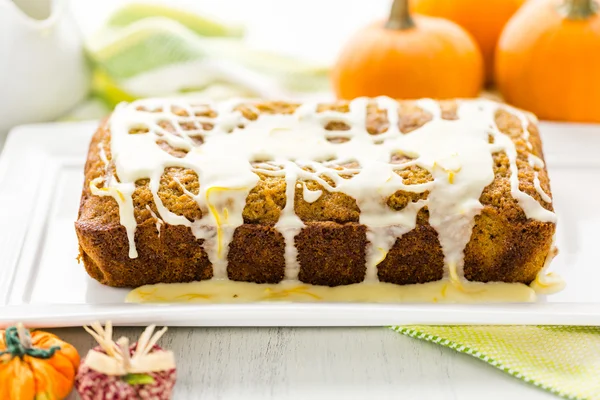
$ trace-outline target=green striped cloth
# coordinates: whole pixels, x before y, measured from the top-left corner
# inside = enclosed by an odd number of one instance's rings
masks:
[[[67,119],[96,118],[107,114],[116,103],[150,96],[193,95],[216,99],[236,96],[276,98],[328,91],[328,69],[280,55],[252,50],[244,41],[244,31],[241,27],[228,25],[195,13],[155,4],[129,3],[110,16],[105,27],[87,40],[86,51],[94,69],[93,98],[74,111]],[[476,357],[518,378],[566,398],[579,399],[600,399],[600,328],[573,327],[429,326],[392,327],[397,332],[416,338],[439,344]]]
[[[394,326],[393,330],[404,335],[438,344],[475,357],[519,379],[567,399],[600,399],[600,327],[550,326]]]
[[[234,97],[284,98],[301,96],[327,91],[329,87],[328,68],[278,54],[252,49],[244,39],[244,30],[238,26],[232,26],[206,17],[197,13],[154,3],[128,3],[111,15],[102,29],[86,39],[85,50],[93,68],[93,98],[75,110],[64,119],[81,119],[94,118],[104,115],[118,103],[144,97],[189,95],[217,100]]]

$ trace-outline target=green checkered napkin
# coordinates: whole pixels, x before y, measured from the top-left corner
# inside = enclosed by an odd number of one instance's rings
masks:
[[[145,97],[190,95],[212,99],[239,97],[283,98],[327,91],[329,87],[328,68],[289,57],[250,48],[245,41],[243,28],[231,26],[190,11],[152,3],[128,3],[111,15],[102,29],[87,39],[85,44],[86,52],[93,67],[93,99],[75,110],[65,119],[80,119],[93,118],[104,115],[117,103]]]
[[[517,378],[568,399],[600,399],[600,327],[549,326],[396,326],[392,330],[402,334],[441,345],[475,357]]]

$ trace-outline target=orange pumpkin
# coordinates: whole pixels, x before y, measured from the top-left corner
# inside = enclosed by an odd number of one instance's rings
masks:
[[[499,41],[496,59],[496,77],[499,89],[506,101],[515,105],[533,112],[543,119],[585,122],[600,122],[600,4],[591,0],[534,0],[529,2],[509,21]]]
[[[389,20],[374,23],[359,31],[343,49],[332,72],[332,83],[338,98],[349,99],[361,96],[374,96],[385,95],[395,98],[417,98],[428,97],[437,98],[470,97],[477,96],[481,88],[483,68],[481,55],[476,44],[467,32],[454,23],[443,19],[420,16],[412,17],[408,11],[407,0],[394,0]]]
[[[64,399],[72,390],[75,374],[80,362],[79,356],[75,348],[52,334],[41,331],[30,332],[20,324],[15,327],[9,327],[4,331],[0,331],[0,400],[31,400],[36,399],[53,400]]]
[[[413,12],[430,16],[443,18],[453,21],[467,30],[474,38],[480,47],[484,60],[487,82],[491,82],[493,78],[494,55],[497,42],[503,28],[512,15],[518,10],[525,0],[411,0],[411,8]]]

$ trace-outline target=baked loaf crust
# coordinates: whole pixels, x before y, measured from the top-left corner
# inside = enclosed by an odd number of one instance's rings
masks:
[[[190,227],[162,222],[147,178],[137,180],[132,196],[137,257],[131,258],[127,228],[121,224],[119,205],[114,197],[93,195],[91,187],[94,182],[101,181],[97,186],[101,191],[108,174],[118,179],[112,158],[110,124],[108,119],[102,122],[92,140],[85,168],[85,177],[78,219],[75,224],[80,247],[80,258],[90,276],[103,284],[119,287],[136,287],[147,284],[205,280],[213,278],[213,268],[204,247],[206,239],[198,238]],[[531,283],[542,268],[552,245],[555,223],[528,218],[511,191],[509,158],[504,150],[492,153],[494,179],[483,191],[479,199],[483,207],[475,217],[471,236],[464,250],[464,278],[470,281],[488,282],[493,281]],[[294,211],[305,225],[294,239],[299,267],[297,279],[308,284],[332,286],[360,283],[365,279],[368,244],[367,227],[360,223],[360,210],[354,198],[341,192],[330,192],[315,180],[299,180],[295,190]],[[227,276],[230,280],[261,283],[277,283],[284,279],[286,272],[286,242],[276,225],[286,204],[286,182],[284,177],[257,173],[259,180],[247,197],[242,215],[243,223],[235,229],[227,256]],[[379,281],[402,285],[437,281],[444,277],[444,256],[437,232],[429,223],[429,212],[427,204],[418,211],[415,228],[397,238],[375,271]],[[546,210],[553,211],[551,202],[546,202],[551,195],[547,171],[543,165],[530,163],[530,154],[543,161],[542,146],[534,117],[507,107],[499,107],[493,115],[497,129],[515,144],[520,191],[530,196]],[[200,193],[198,174],[190,168],[171,166],[165,169],[160,179],[157,195],[168,210],[191,221],[199,220],[206,212],[189,196]],[[433,116],[416,102],[400,101],[398,109],[398,130],[407,135],[428,123]],[[236,110],[249,125],[261,115],[293,114],[299,105],[284,102],[238,104]],[[389,128],[389,121],[384,111],[371,101],[367,108],[366,129],[371,136],[381,134]],[[400,190],[387,197],[387,206],[398,211],[427,197],[428,191],[420,193]],[[429,171],[415,164],[397,172],[408,185],[427,183],[433,180]],[[327,139],[333,143],[345,141],[341,134],[350,128],[342,121],[331,121],[324,127],[330,134]],[[457,101],[440,101],[441,119],[454,120],[458,118]],[[318,105],[317,111],[349,112],[349,102],[340,102]],[[159,140],[157,145],[176,158],[183,158],[187,152]],[[323,192],[316,201],[308,202],[302,194],[307,190]],[[347,164],[332,166],[340,172],[347,168],[349,177],[356,166]],[[400,163],[410,160],[409,156],[398,154],[389,163]],[[216,112],[207,106],[200,116],[211,117]],[[163,122],[161,127],[170,132],[176,131],[170,122]],[[188,111],[174,108],[172,113],[186,116]],[[202,123],[202,129],[212,130],[211,123]],[[139,133],[132,129],[129,134],[147,134],[142,127]],[[527,132],[523,131],[523,115],[527,120]]]

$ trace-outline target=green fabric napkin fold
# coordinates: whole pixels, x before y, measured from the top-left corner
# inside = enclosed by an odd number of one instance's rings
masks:
[[[438,344],[475,357],[519,379],[567,399],[600,399],[600,327],[556,326],[393,326],[393,330],[404,335]]]
[[[144,97],[193,95],[214,99],[238,97],[284,98],[329,90],[328,68],[277,54],[251,49],[245,41],[243,28],[223,23],[191,11],[153,3],[127,3],[108,18],[104,27],[85,41],[85,49],[93,67],[93,95],[96,100],[92,106],[84,104],[65,119],[74,119],[84,117],[93,118],[105,114],[118,103]],[[98,99],[105,107],[98,108]]]

